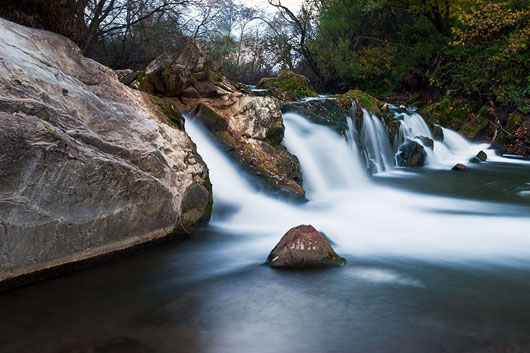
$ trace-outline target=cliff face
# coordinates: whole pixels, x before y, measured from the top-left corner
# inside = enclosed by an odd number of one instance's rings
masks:
[[[52,33],[28,28],[0,19],[0,281],[42,270],[111,253],[170,235],[184,234],[192,227],[208,220],[211,212],[212,198],[208,170],[185,131],[182,116],[175,106],[121,84],[113,71],[81,55],[79,48],[68,39]]]

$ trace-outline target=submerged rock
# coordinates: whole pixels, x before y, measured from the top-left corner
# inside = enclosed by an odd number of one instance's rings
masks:
[[[272,267],[293,267],[297,268],[312,267],[320,267],[342,265],[345,261],[343,258],[336,254],[324,237],[311,225],[300,225],[289,230],[271,252],[268,257],[267,264]]]
[[[261,79],[256,86],[256,89],[267,89],[267,94],[278,99],[283,102],[294,101],[298,101],[306,97],[318,97],[317,93],[311,85],[309,80],[302,75],[301,75],[289,71],[282,73],[276,77],[270,77]]]
[[[161,104],[156,98],[123,85],[112,70],[82,56],[80,49],[71,41],[57,34],[28,28],[0,19],[0,51],[1,55],[0,78],[0,281],[31,273],[109,254],[171,235],[186,235],[191,227],[209,221],[212,205],[212,195],[208,169],[184,129],[184,120],[175,106],[167,102]]]
[[[463,164],[459,163],[454,166],[453,166],[452,170],[455,171],[467,171],[467,167]]]
[[[426,153],[424,148],[421,144],[413,140],[409,140],[401,145],[397,154],[396,155],[396,161],[399,166],[416,168],[424,165],[426,157]]]
[[[174,47],[154,60],[146,69],[140,85],[141,89],[159,96],[175,104],[202,122],[221,146],[252,176],[256,186],[280,195],[288,199],[305,200],[305,193],[298,159],[292,155],[280,144],[283,138],[284,128],[280,102],[275,97],[256,97],[243,85],[236,87],[226,78],[220,65],[215,62],[198,42],[191,38],[184,38],[175,43]]]

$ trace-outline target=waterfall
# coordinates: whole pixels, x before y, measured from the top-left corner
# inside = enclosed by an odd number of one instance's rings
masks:
[[[368,112],[368,111],[362,108],[363,116],[363,120],[360,135],[360,143],[367,166],[368,170],[373,174],[380,173],[394,168],[395,162],[388,136],[383,125],[377,116]]]
[[[347,140],[342,139],[337,133],[325,126],[314,124],[299,114],[293,113],[284,113],[285,134],[283,143],[291,153],[295,154],[300,161],[304,178],[304,187],[309,196],[316,193],[323,193],[335,190],[355,188],[367,182],[366,174],[360,162],[358,149],[353,136],[353,124],[349,118],[348,124],[350,127]]]
[[[435,140],[427,124],[419,114],[414,112],[399,112],[394,118],[400,122],[399,133],[397,140],[397,145],[392,148],[384,127],[379,118],[363,109],[363,122],[359,142],[369,171],[374,174],[392,170],[395,166],[395,157],[392,151],[399,151],[399,147],[409,140],[416,141],[424,147],[426,154],[426,168],[445,169],[450,168],[457,163],[465,164],[480,151],[489,149],[488,144],[472,143],[451,129],[443,128],[444,140],[440,141]],[[426,144],[422,137],[430,138],[434,143],[433,149]]]
[[[309,202],[297,205],[278,200],[256,191],[232,160],[226,157],[197,122],[187,119],[186,129],[209,167],[214,194],[214,213],[209,226],[220,232],[240,237],[240,242],[223,247],[223,251],[231,255],[230,261],[245,265],[261,263],[288,228],[302,224],[311,224],[324,233],[335,243],[335,249],[344,256],[393,256],[448,261],[456,261],[473,259],[504,262],[514,259],[528,259],[530,255],[530,238],[526,235],[530,224],[530,218],[512,216],[521,213],[521,209],[511,205],[421,194],[379,185],[367,177],[354,140],[353,123],[347,140],[327,127],[313,123],[298,114],[285,114],[285,144],[291,152],[298,155],[304,175],[304,186],[308,191]],[[447,137],[444,145],[454,151],[468,149],[455,132],[443,130]],[[410,135],[417,134],[413,127]],[[402,174],[403,178],[414,177]]]

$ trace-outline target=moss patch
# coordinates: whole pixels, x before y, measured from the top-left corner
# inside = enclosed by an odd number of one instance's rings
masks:
[[[283,101],[297,101],[306,97],[316,97],[317,94],[307,78],[301,75],[290,72],[285,72],[274,78],[264,78],[257,84],[256,88],[269,90],[268,94]]]
[[[158,112],[166,118],[168,125],[175,127],[183,131],[185,123],[182,114],[178,108],[172,103],[168,101],[152,95],[149,95],[150,100],[155,106]]]
[[[352,102],[355,102],[363,108],[370,112],[379,116],[383,114],[382,108],[384,103],[372,96],[360,90],[351,90],[343,94],[339,94],[334,96],[336,98],[340,100],[344,100]]]

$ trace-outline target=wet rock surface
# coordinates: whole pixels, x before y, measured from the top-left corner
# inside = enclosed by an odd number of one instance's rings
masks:
[[[148,95],[124,86],[112,70],[82,56],[78,47],[66,38],[49,32],[31,29],[0,19],[0,184],[0,281],[42,270],[112,253],[171,235],[183,235],[192,227],[208,220],[211,212],[212,198],[208,169],[184,129],[184,122],[176,107],[160,105]]]
[[[282,111],[285,113],[291,112],[303,115],[305,117],[315,123],[328,126],[341,135],[345,137],[348,130],[348,115],[340,108],[335,99],[324,99],[320,100],[311,100],[303,102],[289,102],[284,105]]]
[[[176,42],[173,49],[161,55],[146,68],[144,76],[140,78],[139,89],[158,95],[161,99],[170,101],[202,122],[212,135],[215,141],[239,163],[250,176],[256,186],[286,198],[300,201],[306,198],[298,159],[292,155],[280,144],[283,138],[284,128],[280,101],[273,97],[256,97],[243,86],[235,86],[225,77],[220,65],[215,62],[198,42],[190,38],[183,38]]]
[[[461,172],[466,171],[467,171],[467,167],[464,164],[458,163],[454,166],[453,166],[452,170],[455,171]]]
[[[424,165],[426,157],[426,153],[424,148],[421,144],[413,140],[409,140],[401,145],[399,150],[396,156],[397,165],[405,167],[410,167],[414,168],[421,167]]]
[[[345,260],[336,254],[327,241],[312,225],[300,225],[289,230],[271,252],[268,257],[267,264],[272,267],[292,267],[297,268],[332,266],[344,264]]]

